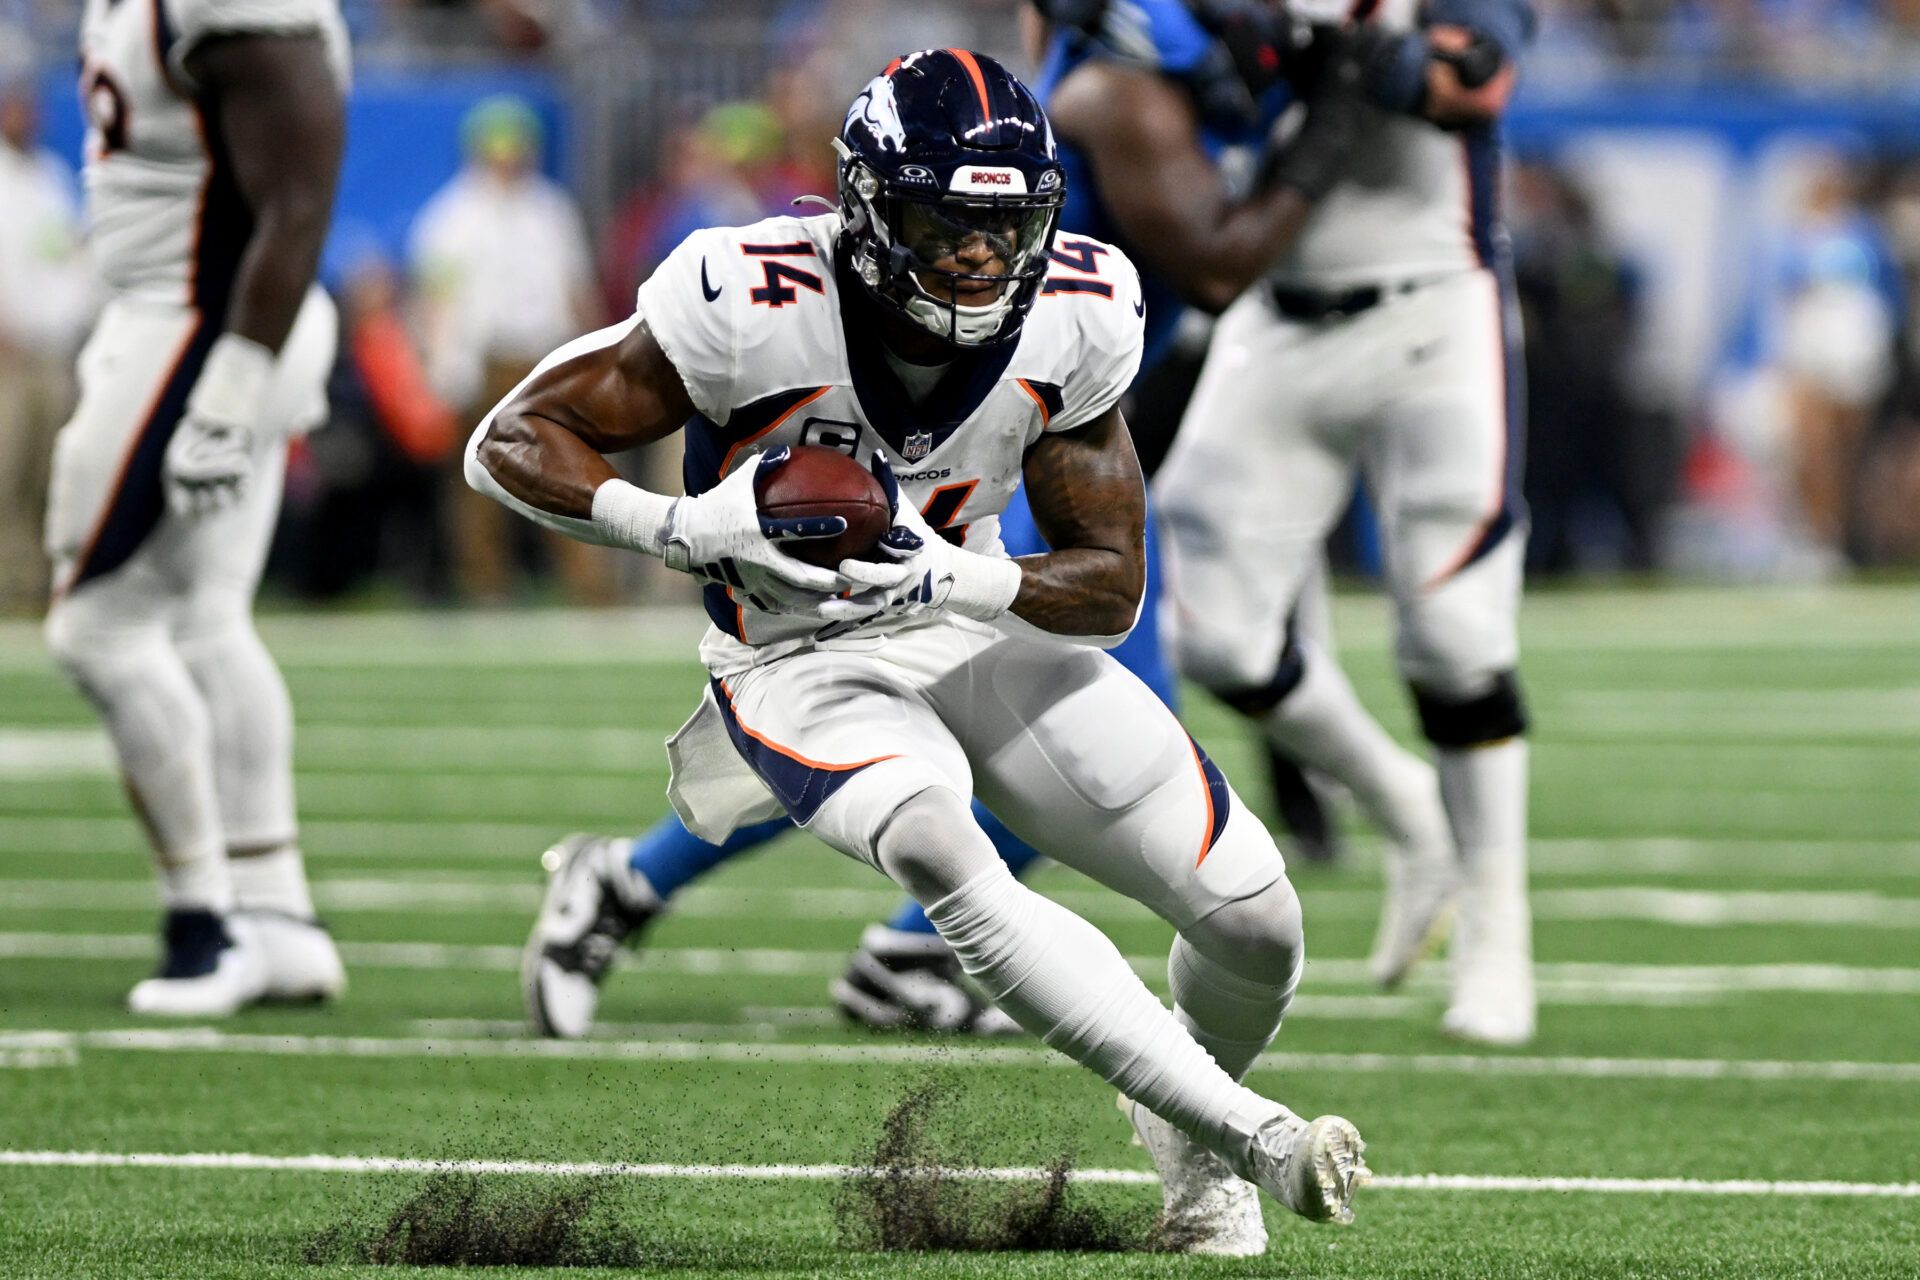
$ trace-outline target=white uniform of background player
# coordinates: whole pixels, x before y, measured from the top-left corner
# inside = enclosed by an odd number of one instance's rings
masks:
[[[1182,672],[1219,691],[1257,690],[1271,683],[1288,613],[1351,492],[1356,469],[1366,476],[1382,529],[1386,574],[1398,617],[1396,656],[1437,756],[1442,792],[1463,865],[1449,1030],[1476,1039],[1516,1043],[1531,1037],[1534,1021],[1525,867],[1527,759],[1524,714],[1513,675],[1525,524],[1517,493],[1521,439],[1517,316],[1506,283],[1506,244],[1497,209],[1500,140],[1495,122],[1448,132],[1423,119],[1378,109],[1339,186],[1323,200],[1267,287],[1248,291],[1223,315],[1175,445],[1157,481]],[[1315,740],[1295,732],[1318,713],[1311,651],[1293,688],[1266,713],[1268,731],[1314,763]],[[1387,0],[1360,18],[1402,32],[1415,27],[1416,0]],[[1474,24],[1472,0],[1435,21]]]
[[[85,176],[93,251],[111,297],[79,360],[80,403],[57,441],[47,531],[56,591],[46,630],[51,649],[107,721],[132,796],[152,839],[168,911],[225,914],[237,904],[307,920],[313,914],[296,840],[291,758],[291,712],[283,679],[252,626],[251,604],[277,514],[287,438],[321,421],[336,336],[334,307],[318,287],[311,288],[280,356],[225,331],[226,314],[255,222],[188,71],[188,56],[212,37],[254,34],[321,35],[341,86],[347,77],[347,37],[334,0],[89,0],[82,29],[83,91],[90,122]],[[277,918],[246,926],[263,944],[223,948],[220,981],[142,983],[129,1002],[138,1012],[218,1014],[259,995],[333,995],[343,981],[332,945],[320,931]],[[240,500],[215,511],[169,511],[168,452],[182,421],[196,414],[215,422],[239,421],[252,435],[251,481]],[[242,962],[247,951],[285,964]]]

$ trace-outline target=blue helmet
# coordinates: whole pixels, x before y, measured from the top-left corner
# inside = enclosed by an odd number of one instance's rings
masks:
[[[840,156],[838,192],[847,245],[855,272],[873,298],[958,347],[981,347],[1014,339],[1043,284],[1066,184],[1048,121],[1033,93],[993,58],[959,49],[931,49],[897,59],[855,98],[835,145]],[[999,273],[937,267],[980,236],[1005,270]],[[983,293],[985,284],[999,286],[991,302],[962,306],[954,291]]]

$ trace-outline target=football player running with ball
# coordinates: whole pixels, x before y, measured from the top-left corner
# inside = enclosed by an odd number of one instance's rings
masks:
[[[1460,863],[1451,998],[1442,1026],[1463,1039],[1508,1045],[1529,1041],[1536,1027],[1526,883],[1527,722],[1516,674],[1516,626],[1525,524],[1519,499],[1521,366],[1505,233],[1497,214],[1501,113],[1514,82],[1514,59],[1534,26],[1526,0],[1365,0],[1350,23],[1346,0],[1290,5],[1292,18],[1318,7],[1343,43],[1355,42],[1372,104],[1344,182],[1316,206],[1302,234],[1267,279],[1224,312],[1173,449],[1154,486],[1166,533],[1181,671],[1253,716],[1277,742],[1296,739],[1310,763],[1327,697],[1310,661],[1304,674],[1273,666],[1293,603],[1364,468],[1381,522],[1386,574],[1398,616],[1397,658],[1433,753]],[[1294,690],[1275,702],[1258,696],[1275,685]]]
[[[1303,963],[1300,906],[1271,837],[1159,699],[1104,652],[1135,625],[1142,590],[1144,493],[1118,400],[1141,359],[1139,281],[1123,254],[1093,242],[1078,269],[1050,259],[1064,182],[1047,119],[1030,92],[993,59],[961,50],[926,50],[895,62],[856,98],[840,135],[839,207],[831,213],[693,234],[640,290],[636,316],[557,350],[474,433],[467,461],[469,482],[539,522],[588,540],[645,552],[702,578],[711,625],[700,651],[712,678],[698,710],[669,743],[672,801],[692,832],[710,840],[783,811],[826,843],[890,876],[920,902],[971,978],[1027,1030],[1098,1074],[1296,1213],[1316,1221],[1350,1221],[1353,1192],[1368,1179],[1358,1132],[1337,1115],[1307,1121],[1238,1083],[1278,1029]],[[774,520],[758,512],[754,482],[798,443],[835,446],[865,461],[897,500],[884,560],[817,569],[785,553],[778,540],[841,534],[839,518]],[[1014,880],[968,808],[973,794],[1034,847],[1152,908],[1175,926],[1171,1011],[1152,995],[1098,929]],[[684,425],[686,498],[649,493],[618,478],[604,454],[666,438]],[[1001,552],[996,516],[1022,480],[1050,552],[1015,561]]]
[[[291,708],[282,675],[254,629],[250,608],[276,520],[288,435],[321,422],[336,337],[334,307],[313,281],[329,222],[343,146],[348,43],[335,0],[88,0],[82,27],[82,91],[89,118],[86,182],[92,246],[111,296],[79,360],[80,404],[56,443],[47,528],[56,588],[45,631],[54,657],[103,717],[131,798],[152,842],[166,911],[161,966],[128,997],[134,1013],[215,1018],[261,998],[310,999],[335,997],[346,981],[334,943],[315,921],[297,838],[293,785]]]
[[[1040,0],[1025,31],[1041,71],[1033,87],[1054,125],[1066,188],[1055,255],[1062,268],[1096,262],[1102,241],[1117,245],[1138,263],[1144,308],[1143,377],[1168,353],[1188,304],[1216,313],[1262,276],[1305,226],[1310,208],[1341,176],[1367,108],[1359,85],[1330,72],[1324,46],[1307,67],[1293,68],[1270,47],[1244,47],[1222,15],[1196,15],[1183,0]],[[632,943],[694,880],[792,830],[786,817],[740,828],[719,845],[702,841],[671,813],[637,838],[571,834],[542,855],[551,878],[523,960],[522,984],[532,1023],[545,1035],[575,1037],[587,1034],[621,943]],[[1369,717],[1325,648],[1293,636],[1282,669],[1300,677],[1293,687],[1271,680],[1250,695],[1263,708],[1288,698],[1306,713],[1286,718],[1287,745],[1344,784],[1389,839],[1389,891],[1371,963],[1383,982],[1398,981],[1418,956],[1454,885],[1454,852],[1432,767],[1400,747]],[[909,899],[885,922],[868,926],[831,994],[848,1018],[872,1026],[996,1035],[1019,1028],[963,981],[959,965],[917,903]],[[1111,654],[1177,710],[1177,682],[1162,642],[1156,522],[1148,512],[1142,622]],[[1221,157],[1231,149],[1264,150],[1276,133],[1276,118],[1296,95],[1308,99],[1307,126],[1289,137],[1245,193],[1230,191]],[[1020,492],[998,517],[1002,545],[1014,557],[1047,551]],[[1039,854],[976,801],[975,816],[1018,878]],[[1161,443],[1140,450],[1148,478],[1177,422],[1148,424]],[[909,462],[931,436],[906,443]],[[930,388],[938,366],[919,376]]]

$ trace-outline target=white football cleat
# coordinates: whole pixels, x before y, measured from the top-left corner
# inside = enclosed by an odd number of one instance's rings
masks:
[[[1367,970],[1378,985],[1390,988],[1399,984],[1442,930],[1461,881],[1456,851],[1434,768],[1405,752],[1401,780],[1389,796],[1375,796],[1367,806],[1369,819],[1388,838],[1383,857],[1384,892],[1381,916]]]
[[[1442,1031],[1456,1039],[1492,1047],[1515,1048],[1530,1044],[1536,1032],[1536,1019],[1532,1009],[1515,1000],[1497,1004],[1479,1004],[1456,1002],[1447,1009],[1442,1021]]]
[[[971,989],[950,946],[937,934],[907,932],[876,923],[865,929],[843,975],[829,985],[832,998],[848,1020],[876,1030],[908,1030],[990,1037],[1020,1034],[1022,1029],[1012,1018]]]
[[[549,879],[542,906],[523,953],[522,989],[531,1022],[541,1035],[573,1040],[589,1034],[596,1011],[602,982],[624,943],[659,913],[658,902],[651,908],[629,906],[608,874],[617,872],[621,840],[576,832],[541,854]]]
[[[1460,1040],[1496,1047],[1521,1047],[1531,1042],[1536,1032],[1536,1004],[1528,955],[1509,951],[1479,951],[1463,958],[1457,956],[1450,1004],[1442,1019],[1442,1031]]]
[[[1378,986],[1389,989],[1399,986],[1417,962],[1434,950],[1446,931],[1460,880],[1449,847],[1443,860],[1410,853],[1404,846],[1389,845],[1385,854],[1385,881],[1380,920],[1367,964],[1369,974]]]
[[[239,930],[230,932],[224,919],[205,909],[168,911],[163,924],[163,955],[158,973],[134,986],[126,1001],[131,1013],[150,1016],[190,1018],[225,1018],[263,997],[268,978],[262,959]]]
[[[1529,910],[1523,887],[1470,885],[1460,893],[1452,959],[1451,1000],[1441,1025],[1446,1033],[1462,1040],[1498,1047],[1517,1047],[1529,1043],[1535,1035],[1537,1003],[1532,974]]]
[[[1354,1126],[1342,1117],[1327,1114],[1308,1123],[1288,1112],[1267,1123],[1254,1135],[1249,1152],[1251,1180],[1291,1211],[1311,1221],[1350,1224],[1354,1217],[1351,1205],[1355,1192],[1373,1178],[1362,1157],[1366,1146]]]
[[[347,978],[339,952],[328,930],[321,922],[270,910],[242,908],[229,917],[229,925],[261,959],[266,973],[265,1000],[284,1002],[320,1002],[338,999],[346,990]]]
[[[1253,1257],[1264,1255],[1269,1242],[1256,1187],[1235,1175],[1222,1159],[1138,1103],[1121,1096],[1118,1105],[1134,1127],[1137,1143],[1148,1151],[1163,1183],[1163,1235],[1180,1252],[1204,1256]]]

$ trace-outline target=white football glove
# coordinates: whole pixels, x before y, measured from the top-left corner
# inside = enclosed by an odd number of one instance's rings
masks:
[[[238,504],[245,495],[253,470],[253,433],[244,425],[216,422],[190,412],[177,425],[164,455],[163,472],[168,505],[173,514],[200,517]]]
[[[741,466],[706,493],[677,500],[668,512],[662,556],[669,567],[733,589],[756,607],[773,612],[818,615],[818,605],[831,597],[869,585],[833,570],[810,565],[783,552],[779,543],[837,537],[846,531],[846,520],[839,516],[769,518],[758,512],[756,482],[786,462],[790,451],[784,446],[763,453],[755,466]],[[899,576],[895,566],[887,566],[890,575]]]
[[[882,540],[879,548],[892,562],[843,561],[840,572],[861,586],[849,598],[824,601],[819,608],[819,616],[841,623],[855,623],[877,617],[900,618],[931,610],[944,609],[985,622],[1004,614],[1011,606],[1021,583],[1021,570],[1013,560],[966,551],[943,538],[910,503],[903,505],[895,501],[895,523]],[[876,452],[871,463],[875,475],[890,494],[897,494],[897,483],[883,455]]]
[[[211,346],[163,458],[163,482],[169,507],[176,515],[203,516],[238,504],[244,498],[255,466],[252,424],[259,420],[277,364],[274,351],[235,332],[225,332]]]

